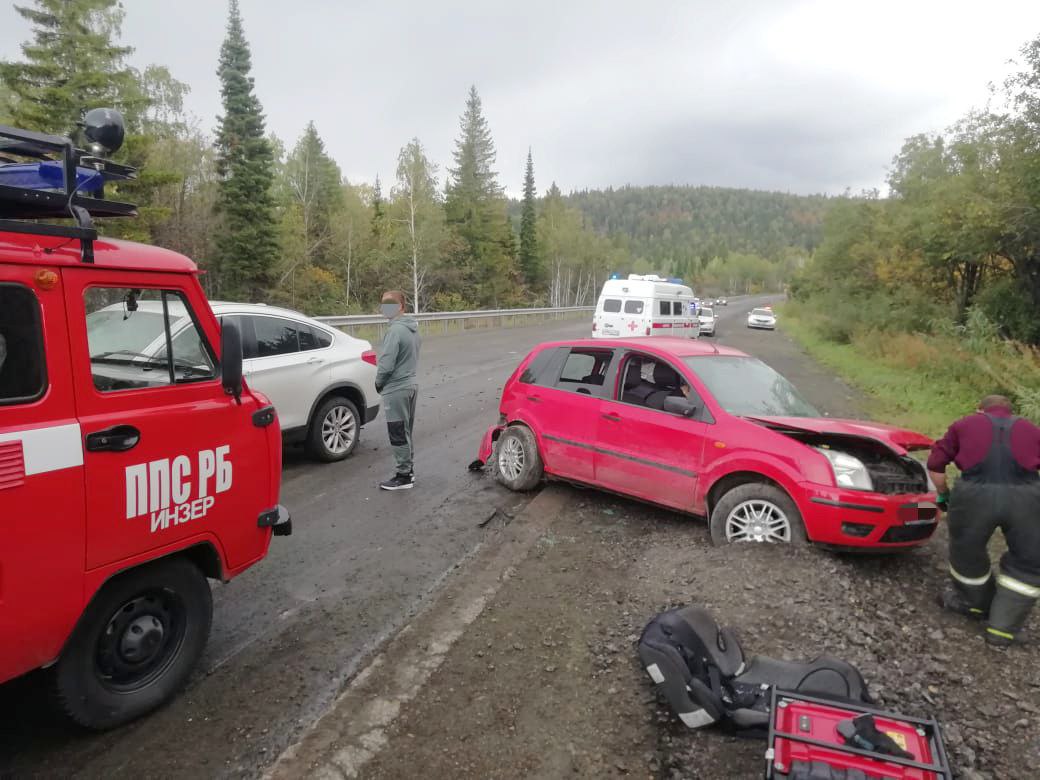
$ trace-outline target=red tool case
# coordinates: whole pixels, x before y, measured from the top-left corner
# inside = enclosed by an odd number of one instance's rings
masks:
[[[847,703],[774,688],[770,707],[771,717],[768,735],[765,778],[772,780],[952,780],[952,773],[941,738],[940,728],[936,720],[910,717],[888,712],[858,703]],[[887,734],[902,748],[913,755],[912,760],[847,745],[836,729],[839,723],[864,714],[872,715],[879,730]]]

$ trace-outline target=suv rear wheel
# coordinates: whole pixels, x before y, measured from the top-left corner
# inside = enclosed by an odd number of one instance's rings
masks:
[[[323,402],[316,411],[311,421],[307,439],[307,450],[312,457],[325,462],[339,461],[351,455],[356,447],[359,439],[360,417],[356,406],[348,399],[342,396],[332,396]]]
[[[515,491],[529,491],[540,483],[544,474],[544,470],[534,433],[524,425],[517,425],[508,428],[501,434],[494,451],[494,471],[497,481]]]
[[[804,544],[807,539],[802,519],[795,503],[783,490],[769,483],[755,482],[738,486],[723,495],[712,510],[710,521],[711,542],[718,546],[739,542],[755,542]]]
[[[130,571],[105,585],[89,606],[52,671],[52,679],[58,703],[69,718],[84,727],[99,730],[115,727],[157,708],[184,685],[202,653],[209,636],[212,618],[212,595],[206,578],[196,565],[183,558],[171,558]]]

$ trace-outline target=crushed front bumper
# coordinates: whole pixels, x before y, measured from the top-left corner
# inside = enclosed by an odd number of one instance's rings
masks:
[[[482,438],[479,448],[477,459],[469,465],[470,470],[480,470],[488,461],[491,457],[493,452],[495,443],[506,426],[500,424],[489,427]]]
[[[814,542],[843,547],[868,548],[895,548],[916,546],[928,542],[938,526],[939,513],[934,494],[891,495],[845,490],[810,484],[802,484],[805,501],[800,506],[808,535]]]

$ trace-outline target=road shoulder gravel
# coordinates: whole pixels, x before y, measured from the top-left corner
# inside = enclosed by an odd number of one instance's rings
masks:
[[[287,749],[265,776],[269,778],[326,777],[360,777],[366,765],[388,742],[387,734],[398,718],[406,714],[415,698],[422,695],[424,685],[439,668],[457,640],[479,616],[501,586],[509,580],[515,567],[549,528],[559,512],[566,506],[569,496],[564,488],[553,486],[545,488],[516,518],[485,543],[455,576],[450,577],[424,610],[388,643],[356,677],[331,708],[299,742]]]

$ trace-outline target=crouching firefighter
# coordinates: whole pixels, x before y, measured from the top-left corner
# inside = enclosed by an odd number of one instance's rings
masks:
[[[939,597],[942,606],[958,613],[989,620],[985,640],[995,647],[1006,647],[1015,640],[1040,592],[1040,428],[1014,415],[1008,398],[994,395],[983,399],[976,413],[955,421],[933,448],[926,465],[938,491],[938,506],[948,513],[949,563],[952,586]],[[1008,548],[994,577],[986,547],[997,527],[1001,529]],[[961,470],[961,476],[950,494],[944,470],[952,462]]]

